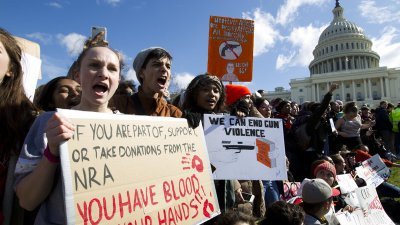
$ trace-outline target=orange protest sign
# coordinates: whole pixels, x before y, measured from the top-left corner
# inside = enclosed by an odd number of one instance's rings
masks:
[[[210,16],[209,40],[208,55],[208,72],[219,77],[222,81],[239,82],[248,82],[252,80],[253,55],[254,37],[254,21],[250,20],[232,18],[226,17]]]

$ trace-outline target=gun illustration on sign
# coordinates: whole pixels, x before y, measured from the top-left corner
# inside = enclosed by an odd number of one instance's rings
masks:
[[[237,142],[236,144],[232,144],[231,141],[222,141],[222,146],[227,150],[238,150],[238,151],[234,153],[239,153],[243,150],[254,150],[255,146],[251,145],[247,145],[242,142]]]
[[[232,50],[242,45],[238,44],[231,44],[225,43],[225,45],[221,50],[221,56],[226,56],[226,52],[228,49]]]

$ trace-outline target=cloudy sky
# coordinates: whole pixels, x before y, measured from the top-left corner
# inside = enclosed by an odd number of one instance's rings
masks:
[[[81,0],[33,1],[23,0],[21,1],[3,1],[0,10],[1,26],[15,35],[40,43],[41,48],[42,70],[43,78],[38,84],[43,84],[52,78],[66,74],[69,67],[81,50],[84,41],[91,33],[91,26],[100,26],[107,27],[110,45],[123,53],[127,67],[125,73],[126,79],[134,79],[135,75],[131,67],[134,56],[142,49],[152,46],[161,46],[169,50],[174,57],[173,64],[174,87],[184,87],[195,75],[206,72],[207,67],[208,35],[209,16],[222,16],[251,19],[255,21],[255,38],[253,72],[253,81],[246,84],[253,90],[263,89],[272,90],[279,86],[289,89],[289,79],[309,77],[308,64],[313,59],[312,51],[316,45],[320,34],[331,21],[333,17],[331,12],[335,5],[335,0],[272,0],[266,1],[244,0],[161,0],[157,1],[131,0]],[[400,0],[343,0],[339,2],[344,9],[344,17],[362,27],[365,33],[374,43],[373,48],[381,57],[380,66],[400,67]]]

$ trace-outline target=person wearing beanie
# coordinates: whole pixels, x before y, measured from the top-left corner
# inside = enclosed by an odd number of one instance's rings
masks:
[[[182,106],[181,108],[187,119],[189,124],[191,123],[197,126],[203,118],[204,114],[220,114],[224,112],[223,110],[225,98],[225,91],[222,83],[217,76],[206,73],[197,76],[191,81],[185,91],[185,93],[182,97]],[[222,213],[234,208],[235,201],[234,184],[234,180],[214,180],[214,183],[219,204]],[[213,218],[212,221],[215,221],[219,218]]]
[[[333,165],[329,162],[325,161],[316,166],[313,172],[313,175],[317,178],[323,179],[326,183],[327,182],[331,187],[336,179],[336,170],[334,165]]]
[[[334,164],[331,163],[327,161],[326,161],[319,164],[314,168],[313,173],[314,177],[317,178],[322,179],[332,187],[332,188],[337,185],[336,178],[336,170]],[[347,204],[341,196],[334,196],[333,200],[335,204],[334,211],[332,209],[332,212],[342,209],[346,211],[352,212],[354,210],[351,206]]]
[[[133,62],[133,68],[136,72],[136,76],[140,84],[138,92],[130,96],[120,96],[117,98],[113,99],[112,104],[116,109],[123,113],[128,114],[171,117],[181,117],[182,113],[179,109],[166,101],[164,95],[167,91],[171,76],[171,65],[172,57],[168,51],[160,47],[152,47],[143,50],[137,54]]]
[[[238,205],[238,210],[247,213],[249,213],[256,217],[260,218],[264,216],[265,210],[265,203],[263,193],[263,185],[261,180],[241,180],[239,181],[235,180],[234,188],[236,196],[236,202]],[[228,111],[232,116],[243,117],[257,117],[262,118],[262,115],[258,111],[253,105],[251,98],[251,91],[245,86],[239,85],[227,84],[225,87],[226,99],[225,103]],[[253,204],[244,201],[242,194],[242,192],[252,193],[255,197]]]
[[[338,195],[341,193],[336,189],[332,189],[329,184],[328,184],[322,179],[317,178],[305,182],[302,188],[302,201],[301,205],[303,208],[306,214],[304,221],[304,225],[319,224],[332,224],[328,221],[332,221],[327,216],[332,208],[333,197]]]
[[[240,85],[227,84],[225,87],[226,99],[226,105],[228,112],[232,115],[240,117],[252,116],[255,117],[262,117],[262,116],[253,105],[251,98],[251,92],[246,86]]]

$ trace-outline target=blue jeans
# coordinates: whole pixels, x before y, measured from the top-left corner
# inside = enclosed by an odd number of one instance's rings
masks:
[[[377,192],[379,197],[399,198],[400,198],[400,188],[394,185],[387,182],[384,182],[376,188]]]
[[[265,204],[267,208],[268,207],[273,203],[280,200],[279,194],[279,190],[276,181],[264,180],[263,181],[265,196],[264,195],[265,200]]]

